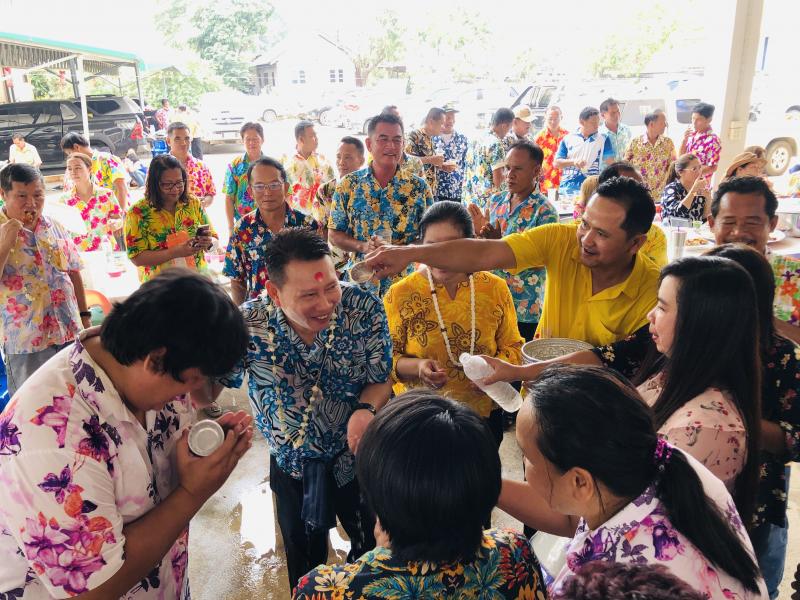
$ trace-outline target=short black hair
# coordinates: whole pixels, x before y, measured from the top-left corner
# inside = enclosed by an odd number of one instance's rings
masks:
[[[652,226],[655,215],[655,205],[647,188],[641,183],[629,177],[614,177],[597,186],[596,195],[612,200],[623,206],[627,212],[621,227],[627,234],[628,238],[638,235],[646,235]]]
[[[656,121],[660,116],[665,114],[663,110],[657,109],[645,115],[644,120],[645,127],[652,123]]]
[[[148,168],[145,184],[145,196],[151,204],[157,208],[163,208],[164,204],[161,192],[160,184],[160,180],[164,172],[171,169],[179,169],[181,173],[184,185],[179,201],[184,203],[188,202],[189,194],[189,189],[187,173],[181,162],[175,157],[170,154],[162,154],[152,159]]]
[[[224,290],[206,277],[183,268],[170,268],[145,283],[123,302],[115,304],[113,309],[103,322],[100,335],[103,346],[120,364],[129,365],[144,359],[153,351],[165,349],[161,370],[179,381],[182,371],[195,367],[208,377],[220,377],[228,373],[245,354],[248,341],[248,333],[241,313]]]
[[[508,108],[498,108],[492,116],[490,124],[492,126],[500,125],[510,123],[512,123],[514,119],[514,114],[512,110]]]
[[[444,108],[437,107],[433,107],[429,109],[429,110],[425,118],[425,122],[430,120],[437,121],[443,118],[445,114]]]
[[[501,468],[496,445],[488,426],[480,416],[465,405],[425,390],[415,390],[400,395],[383,408],[369,425],[360,443],[356,461],[357,477],[365,498],[391,540],[393,556],[402,561],[465,562],[474,558],[481,545],[483,527],[499,497]]]
[[[24,141],[25,140],[25,136],[22,134],[18,132],[15,132],[12,136],[12,140],[16,140],[19,139]]]
[[[288,182],[287,174],[285,169],[281,162],[271,157],[261,157],[249,165],[246,175],[247,181],[249,184],[253,170],[257,166],[267,166],[272,167],[278,170],[281,176],[283,182]]]
[[[474,238],[474,225],[471,217],[465,205],[459,202],[453,201],[437,201],[424,212],[419,224],[419,234],[420,240],[424,239],[428,227],[434,224],[444,222],[448,222],[460,229],[464,238]]]
[[[161,101],[161,105],[163,106],[169,102],[169,99],[167,98],[162,98]]]
[[[508,150],[507,155],[513,150],[521,150],[527,152],[530,160],[540,166],[542,165],[544,158],[543,150],[537,145],[527,140],[520,140],[511,145]]]
[[[600,112],[597,108],[589,106],[582,109],[579,115],[579,120],[584,121],[594,116],[599,116]]]
[[[620,104],[619,101],[613,98],[609,97],[602,102],[599,109],[601,113],[607,112],[612,106]]]
[[[314,123],[308,120],[301,120],[295,125],[294,132],[295,139],[298,140],[304,133],[307,128],[314,126]]]
[[[188,125],[179,121],[173,121],[168,125],[167,132],[167,136],[169,136],[175,131],[179,129],[185,129],[190,132],[191,131]]]
[[[6,192],[11,191],[14,182],[22,183],[26,185],[38,180],[43,181],[41,172],[36,168],[28,164],[16,163],[11,163],[0,169],[0,189]]]
[[[246,122],[241,126],[240,131],[240,136],[242,139],[247,131],[250,130],[255,131],[264,141],[264,133],[263,128],[260,123],[254,122]]]
[[[627,161],[616,161],[605,167],[598,176],[598,184],[601,184],[614,177],[626,176],[623,173],[636,173],[640,179],[641,175],[633,164]]]
[[[295,228],[286,228],[275,234],[265,247],[265,263],[269,279],[278,287],[282,286],[287,278],[286,268],[291,261],[314,261],[331,255],[330,247],[322,237],[307,227],[299,227]]]
[[[692,109],[692,113],[696,113],[710,120],[713,116],[715,111],[715,106],[711,104],[703,102],[697,102]]]
[[[353,136],[344,136],[340,141],[341,144],[348,144],[353,145],[362,157],[365,153],[364,143],[359,139]]]
[[[722,181],[713,195],[710,211],[713,217],[717,218],[719,211],[721,200],[726,193],[731,192],[742,194],[750,194],[761,195],[765,201],[765,209],[767,216],[771,219],[775,217],[778,206],[778,201],[775,194],[763,178],[756,176],[740,176],[728,178]]]
[[[367,129],[367,133],[370,138],[373,135],[377,127],[380,123],[384,123],[392,125],[399,125],[401,129],[401,132],[404,131],[404,127],[402,119],[391,113],[387,112],[383,112],[371,118]]]
[[[89,140],[80,133],[76,131],[71,131],[63,136],[60,141],[60,146],[62,150],[72,150],[75,145],[78,145],[84,147],[89,147],[90,145]]]

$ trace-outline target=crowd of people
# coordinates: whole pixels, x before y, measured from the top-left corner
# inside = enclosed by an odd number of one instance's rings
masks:
[[[800,354],[794,342],[779,334],[771,312],[776,287],[766,243],[777,222],[777,202],[756,147],[737,157],[714,188],[721,143],[710,127],[714,107],[700,102],[678,153],[665,133],[663,112],[645,115],[646,133],[635,138],[620,120],[619,102],[609,99],[581,111],[576,131],[563,130],[559,107],[550,107],[543,131],[532,133],[529,108],[498,109],[483,137],[471,141],[456,129],[457,106],[431,107],[419,128],[408,130],[394,105],[370,119],[366,140],[342,137],[333,166],[320,154],[313,122],[301,121],[294,127],[296,154],[279,159],[265,154],[262,125],[248,122],[240,129],[244,151],[227,166],[222,185],[229,238],[224,269],[230,293],[206,277],[205,254],[220,242],[206,211],[218,191],[211,171],[193,151],[192,127],[161,110],[170,151],[149,162],[142,200],[128,204],[125,167],[74,132],[63,138],[69,180],[62,201],[80,211],[87,231],[76,237],[42,213],[46,189],[36,166],[14,163],[0,171],[0,258],[4,355],[13,397],[0,416],[0,552],[0,596],[12,598],[188,598],[188,522],[230,475],[258,429],[269,445],[269,479],[287,560],[289,587],[274,593],[299,600],[346,598],[776,598],[783,573],[787,543],[788,464],[800,458]],[[99,327],[91,327],[77,250],[122,249],[139,269],[141,287],[114,307]],[[502,478],[499,452],[505,416],[483,388],[498,381],[525,382],[525,401],[516,418],[516,437],[524,458],[525,481]],[[703,255],[669,262],[657,214],[707,221],[718,246]],[[526,535],[490,526],[495,506],[537,531],[563,536],[561,564],[540,564]],[[522,365],[522,346],[533,338],[572,338],[595,348],[535,364]],[[226,432],[223,444],[207,457],[191,453],[187,437],[198,411],[218,420]],[[222,388],[242,388],[246,379],[252,413],[224,413],[216,400]],[[329,531],[339,521],[351,540],[346,565],[327,565]],[[494,371],[477,386],[464,373],[461,354],[482,355]],[[576,218],[559,214],[553,195],[574,199]]]

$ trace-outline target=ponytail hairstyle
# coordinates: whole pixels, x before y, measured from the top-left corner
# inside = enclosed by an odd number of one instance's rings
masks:
[[[679,179],[680,174],[690,165],[693,160],[699,160],[694,154],[686,153],[677,158],[676,160],[671,163],[668,172],[666,183],[668,184]]]
[[[659,439],[653,425],[651,412],[632,385],[616,372],[601,367],[577,365],[554,365],[544,370],[531,388],[529,399],[534,414],[538,449],[549,462],[562,473],[576,467],[586,470],[617,497],[635,500],[654,483],[655,494],[663,504],[671,524],[695,546],[711,564],[737,579],[748,590],[758,592],[759,567],[731,525],[731,516],[724,513],[705,493],[701,480],[682,452],[675,449],[667,461],[660,462],[655,459]]]
[[[668,276],[679,280],[677,295],[677,315],[670,357],[650,353],[634,377],[634,383],[639,385],[660,371],[664,374],[664,386],[653,407],[655,428],[659,429],[677,410],[709,388],[719,388],[729,395],[745,426],[747,437],[745,465],[735,480],[733,496],[740,515],[747,526],[751,525],[759,478],[761,395],[761,372],[758,305],[752,278],[744,268],[730,259],[712,256],[683,258],[667,265],[661,272],[661,282]]]

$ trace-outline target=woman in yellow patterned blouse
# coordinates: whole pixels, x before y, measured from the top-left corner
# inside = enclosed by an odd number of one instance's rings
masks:
[[[396,394],[414,387],[423,386],[439,389],[442,393],[466,404],[487,420],[498,444],[502,438],[502,411],[466,377],[458,361],[461,352],[499,357],[516,364],[520,362],[523,339],[519,333],[513,299],[504,280],[488,272],[457,273],[424,267],[391,286],[384,299],[393,346],[393,376]],[[434,243],[474,236],[473,225],[467,210],[458,202],[440,201],[427,210],[420,223],[420,233],[423,243]]]
[[[179,160],[170,155],[160,155],[152,160],[147,175],[145,197],[131,207],[125,218],[125,233],[128,257],[139,269],[140,281],[145,282],[169,266],[180,266],[195,270],[206,270],[204,254],[212,245],[213,239],[217,236],[199,199],[189,193],[187,186],[187,174]]]

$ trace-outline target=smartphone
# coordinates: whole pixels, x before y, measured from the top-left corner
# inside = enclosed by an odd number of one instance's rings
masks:
[[[206,237],[210,236],[210,225],[206,224],[198,226],[198,227],[196,231],[195,237]]]

